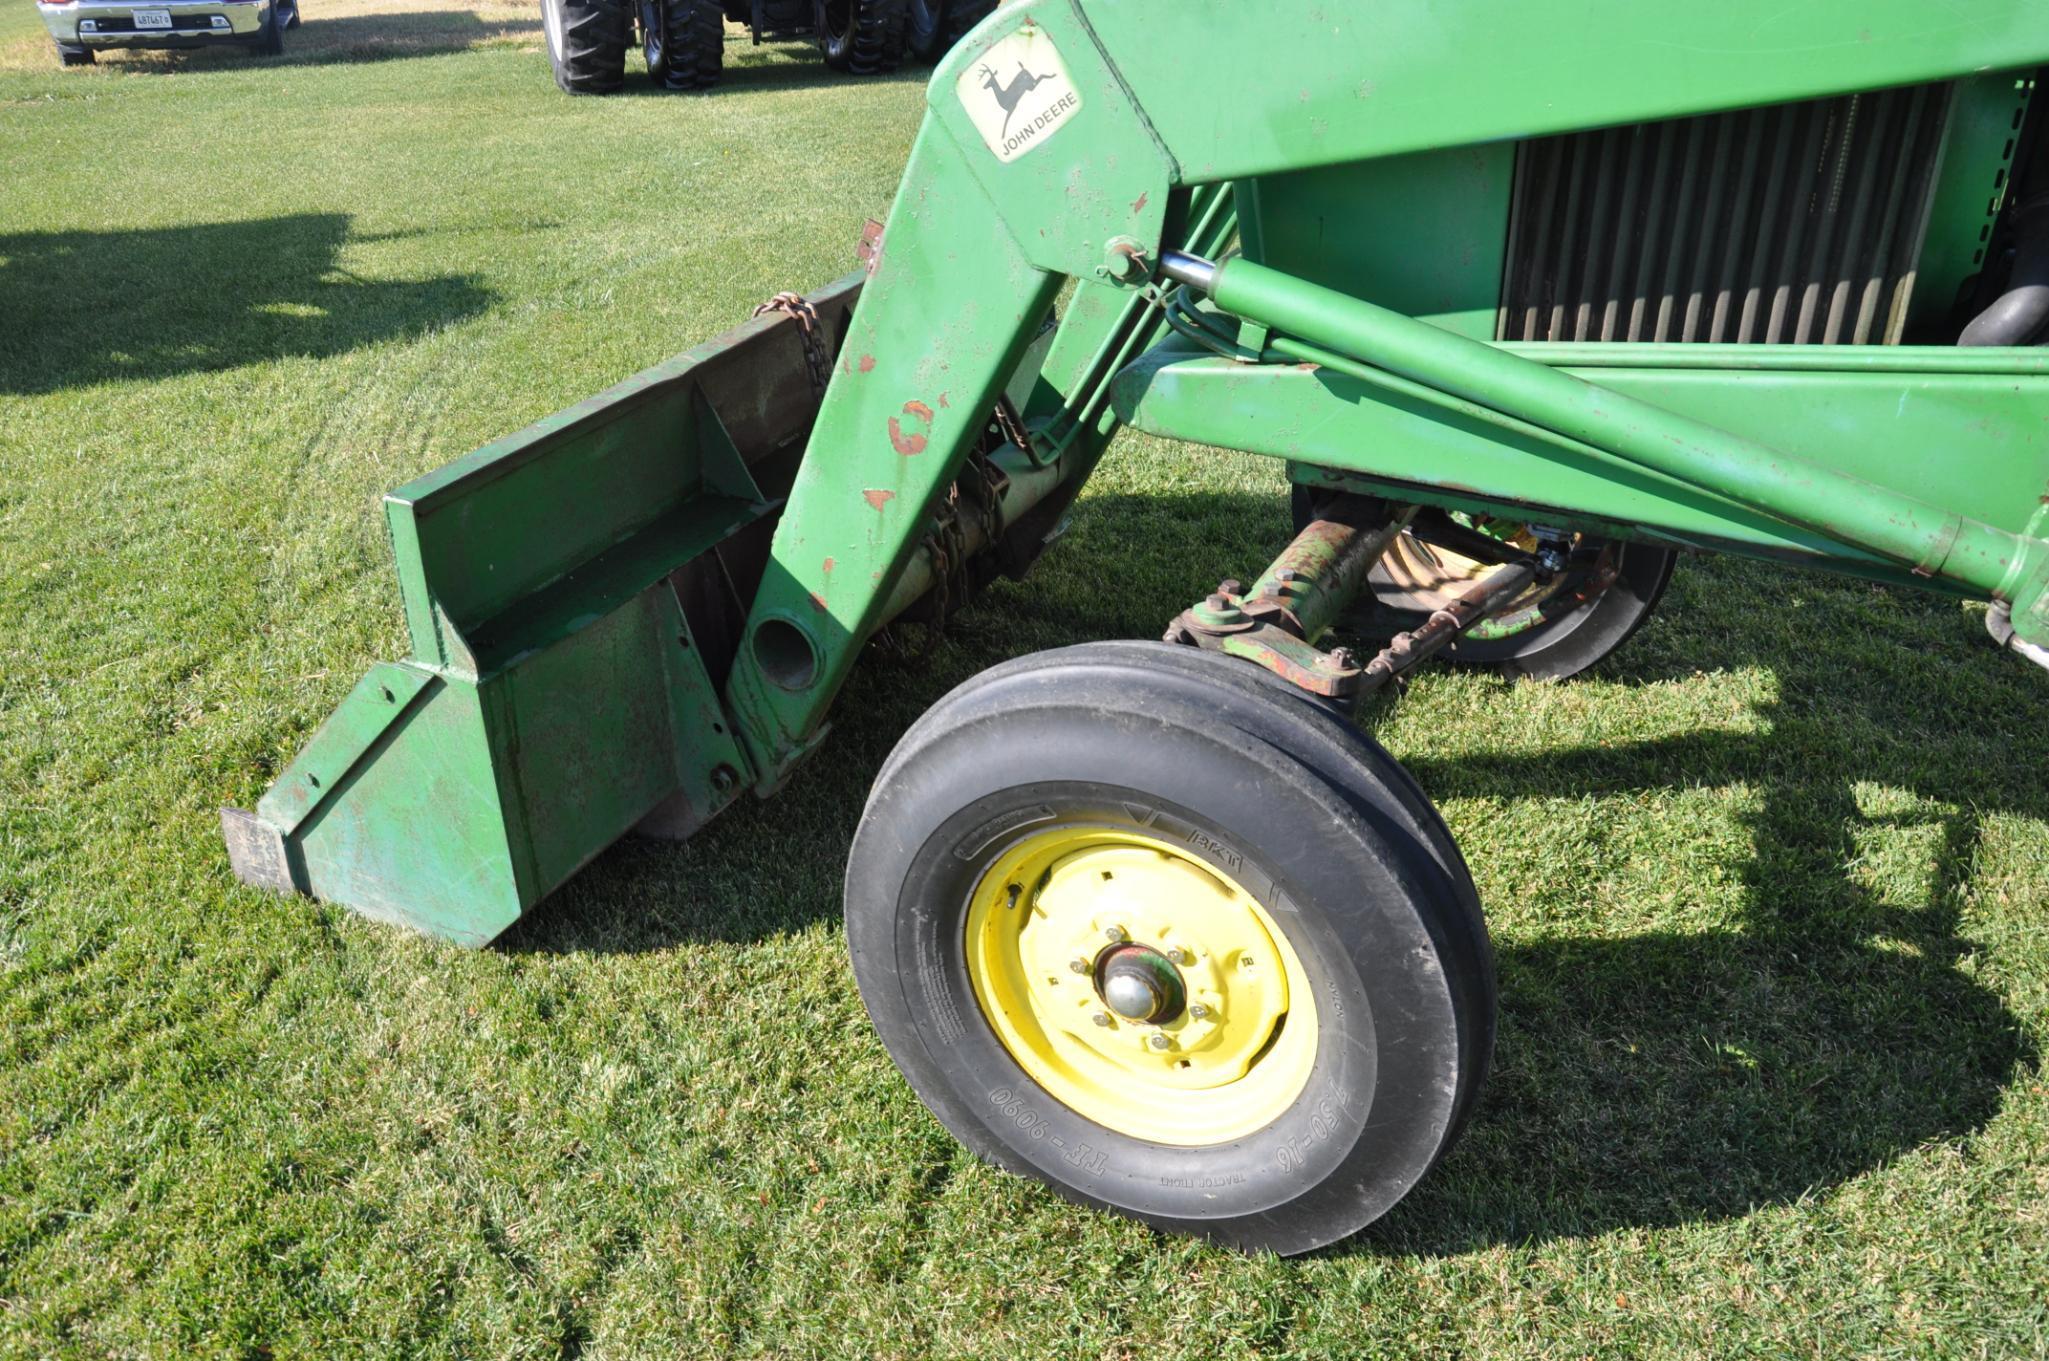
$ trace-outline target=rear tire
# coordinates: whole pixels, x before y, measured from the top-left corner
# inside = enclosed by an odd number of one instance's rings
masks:
[[[629,44],[631,23],[628,12],[622,5],[604,0],[542,0],[542,20],[551,66],[558,86],[569,94],[604,94],[618,91],[623,83],[625,53]]]
[[[1298,1254],[1344,1238],[1389,1210],[1447,1150],[1476,1100],[1492,1045],[1495,993],[1492,957],[1472,883],[1448,832],[1408,775],[1368,737],[1269,675],[1232,659],[1163,644],[1109,642],[1042,653],[986,671],[942,699],[903,738],[875,782],[850,854],[846,891],[848,942],[861,995],[887,1048],[928,1107],[975,1153],[1077,1201],[1246,1248]],[[1084,1015],[1110,1004],[1103,960],[1131,949],[1173,961],[1180,1009],[1152,1022]],[[1220,951],[1193,900],[1226,897],[1265,928]],[[1098,939],[1099,917],[1121,923],[1094,964],[1055,940],[1051,964],[1035,967],[1041,921]],[[1013,943],[1024,971],[992,970],[990,949]],[[1233,1019],[1256,1015],[1271,1031],[1233,1032]],[[1108,1085],[1069,1079],[1095,1063]],[[1247,1056],[1212,1072],[1219,1051]],[[1280,1012],[1249,1010],[1280,993]]]
[[[866,75],[893,71],[905,57],[908,0],[815,0],[815,26],[821,53],[828,67],[851,74]]]
[[[95,54],[89,49],[83,46],[60,43],[56,45],[61,65],[65,67],[87,66],[95,64],[96,60]]]
[[[650,74],[662,88],[673,91],[705,90],[716,85],[721,79],[724,41],[723,12],[716,0],[651,0],[651,4],[663,6],[666,69],[657,76],[651,68]]]

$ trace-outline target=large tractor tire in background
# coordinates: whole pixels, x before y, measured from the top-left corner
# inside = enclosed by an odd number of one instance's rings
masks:
[[[816,0],[815,26],[821,52],[828,67],[860,76],[895,70],[906,54],[907,0]]]
[[[724,40],[723,13],[718,0],[641,0],[644,49],[650,79],[661,88],[673,91],[701,90],[716,85],[721,78]]]
[[[558,86],[570,94],[600,94],[616,92],[623,85],[624,61],[632,30],[628,10],[616,0],[542,0],[543,26],[551,64]]]
[[[909,0],[907,21],[908,45],[911,54],[919,60],[936,61],[955,45],[968,31],[994,11],[998,0]]]

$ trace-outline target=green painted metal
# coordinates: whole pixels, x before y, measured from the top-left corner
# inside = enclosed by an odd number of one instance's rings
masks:
[[[1023,410],[1029,446],[996,457],[1016,496],[978,537],[1016,571],[1048,534],[1122,422],[1291,460],[1296,472],[1466,509],[1521,507],[1567,522],[1897,575],[1920,568],[1958,589],[2011,598],[2021,637],[2049,641],[2044,365],[2011,351],[1868,353],[1490,345],[1516,141],[1531,136],[1961,77],[1925,265],[1950,287],[1992,134],[1999,72],[2049,62],[2049,12],[2030,0],[1885,0],[1804,6],[1748,0],[1690,8],[1585,0],[1566,24],[1544,5],[1304,0],[1022,0],[1003,8],[933,72],[925,120],[868,273],[814,294],[833,368],[821,400],[791,319],[765,318],[394,493],[387,510],[413,657],[369,675],[257,809],[227,821],[238,870],[471,943],[489,939],[628,827],[684,835],[749,787],[769,792],[825,737],[830,707],[865,640],[942,570],[928,536],[1006,386]],[[1153,268],[1166,249],[1218,255],[1235,229],[1250,256],[1223,266],[1219,303],[1243,317],[1241,363],[1166,344]],[[1247,79],[1193,78],[1223,54]],[[691,592],[715,577],[716,610]]]
[[[1984,261],[1993,223],[2005,202],[2013,156],[2035,83],[2032,71],[2008,70],[1971,75],[1955,82],[1928,225],[1919,257],[1917,284],[1908,315],[1909,338],[1949,317],[1966,282],[1974,279]]]
[[[1305,467],[1367,475],[1379,493],[1483,513],[1507,514],[1692,546],[1854,565],[1884,561],[1713,490],[1637,465],[1599,448],[1312,347],[1294,347],[1278,342],[1310,362],[1246,366],[1187,348],[1160,348],[1120,377],[1115,400],[1119,418],[1151,433],[1294,460]],[[2049,483],[2049,365],[2035,364],[2033,374],[1969,374],[1945,368],[1954,351],[1771,347],[1766,357],[1786,359],[1786,368],[1698,367],[1691,349],[1742,348],[1748,360],[1766,347],[1528,345],[1499,348],[1746,437],[1804,451],[1845,471],[2019,534]],[[1909,562],[1888,576],[1912,580]],[[1930,362],[1926,373],[1911,367],[1919,355]]]
[[[408,663],[373,667],[231,837],[245,878],[303,891],[470,945],[487,943],[601,849],[638,824],[674,835],[698,825],[742,791],[753,771],[671,579],[777,509],[756,483],[808,429],[804,352],[790,320],[762,318],[389,494],[385,507],[414,655]],[[811,295],[823,324],[837,326],[860,290],[858,274]]]
[[[1439,392],[1571,439],[1684,484],[1709,490],[1848,546],[1909,564],[1922,575],[1950,580],[2005,600],[2049,576],[2049,544],[2016,533],[1622,392],[1613,383],[1597,385],[1498,346],[1484,344],[1240,258],[1219,268],[1211,292],[1218,306]]]
[[[1245,257],[1352,294],[1478,340],[1491,340],[1495,334],[1515,160],[1512,143],[1501,142],[1392,156],[1378,160],[1268,176],[1247,183],[1240,196],[1252,198],[1261,223],[1259,242],[1245,248]]]

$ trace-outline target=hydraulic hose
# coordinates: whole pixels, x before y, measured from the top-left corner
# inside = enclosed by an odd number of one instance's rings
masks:
[[[2014,258],[2008,288],[1965,327],[1957,343],[1962,346],[2015,346],[2027,344],[2049,321],[2049,194],[2035,196],[2016,207]]]

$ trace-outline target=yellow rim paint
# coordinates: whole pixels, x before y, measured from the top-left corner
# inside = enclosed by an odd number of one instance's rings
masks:
[[[1071,826],[1035,832],[998,858],[975,888],[966,925],[966,964],[978,1003],[1005,1048],[1040,1086],[1086,1119],[1130,1137],[1177,1146],[1206,1146],[1242,1137],[1270,1124],[1299,1097],[1315,1061],[1317,1030],[1315,999],[1300,960],[1266,908],[1215,867],[1153,837],[1101,826]],[[1188,1006],[1159,1025],[1132,1022],[1112,1013],[1095,991],[1094,964],[1103,951],[1121,941],[1150,947],[1173,962],[1184,983]]]

